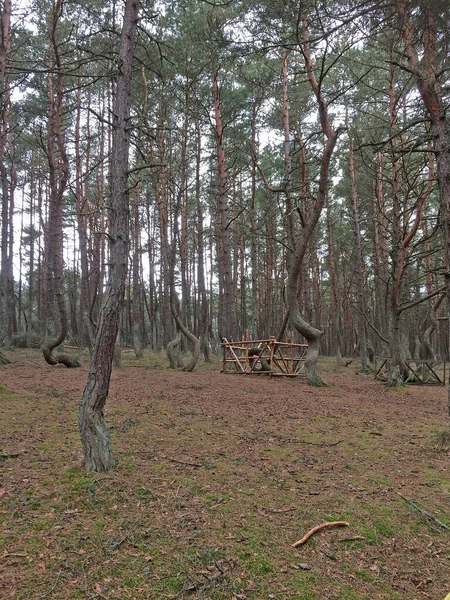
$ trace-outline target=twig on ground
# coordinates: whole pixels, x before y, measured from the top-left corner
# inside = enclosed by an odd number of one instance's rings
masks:
[[[326,522],[316,526],[309,531],[298,541],[293,544],[292,543],[292,547],[296,548],[306,543],[309,539],[312,536],[319,531],[325,528],[332,527],[349,526],[349,522],[339,521],[335,522]]]
[[[0,560],[1,560],[8,557],[21,557],[28,558],[28,555],[24,553],[11,553],[7,552],[0,556]]]
[[[50,590],[46,593],[40,596],[40,600],[41,600],[51,595],[55,590],[58,584],[58,582],[62,574],[62,572],[60,571],[58,571],[55,583],[54,584]]]
[[[311,442],[304,440],[289,439],[284,441],[291,443],[298,443],[316,446],[325,447],[332,447],[337,445],[343,442],[345,440],[338,440],[337,442],[329,443],[319,443]]]
[[[178,464],[190,466],[200,468],[198,467],[202,467],[205,465],[198,463],[194,463],[185,461],[181,461],[173,458],[168,458],[167,460]]]
[[[402,494],[398,493],[399,496],[409,505],[414,508],[419,512],[426,518],[432,521],[441,527],[449,531],[450,531],[450,527],[429,513],[429,512],[422,508],[412,501],[403,496]]]
[[[1,453],[0,456],[0,460],[6,460],[9,458],[14,458],[20,456],[21,452],[14,452],[12,453]]]

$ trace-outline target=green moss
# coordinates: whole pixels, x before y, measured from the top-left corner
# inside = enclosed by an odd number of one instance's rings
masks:
[[[39,518],[34,520],[33,520],[30,525],[31,528],[36,531],[41,531],[49,529],[51,521],[47,518]]]
[[[373,582],[376,578],[376,576],[368,571],[364,570],[355,570],[355,575],[366,581]]]

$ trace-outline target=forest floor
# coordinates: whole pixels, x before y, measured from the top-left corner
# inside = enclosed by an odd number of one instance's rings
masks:
[[[322,373],[330,387],[313,389],[299,379],[219,374],[219,364],[204,365],[192,373],[167,370],[164,356],[123,354],[123,367],[114,369],[106,413],[118,466],[107,474],[87,474],[83,469],[76,414],[87,371],[88,356],[82,355],[82,368],[69,370],[45,365],[39,351],[17,350],[7,354],[13,363],[0,368],[0,597],[28,600],[47,599],[157,600],[169,598],[187,600],[270,600],[444,599],[450,591],[450,450],[435,437],[448,425],[445,387],[408,387],[390,390],[371,376],[357,374],[355,363],[339,370],[331,359],[322,359]],[[324,528],[297,549],[291,546],[310,529],[326,521],[346,521],[349,526]]]

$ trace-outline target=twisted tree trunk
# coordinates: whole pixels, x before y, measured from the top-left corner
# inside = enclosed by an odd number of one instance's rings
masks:
[[[90,369],[78,412],[78,421],[84,453],[84,463],[87,471],[106,471],[113,467],[115,463],[108,429],[104,417],[104,408],[109,389],[115,343],[123,304],[128,262],[129,238],[128,193],[127,179],[128,171],[130,97],[134,43],[139,11],[137,0],[126,0],[119,54],[117,86],[113,109],[113,130],[111,168],[111,205],[109,213],[110,225],[109,230],[111,267],[110,268],[110,284],[102,304]]]
[[[43,357],[49,365],[63,364],[68,367],[78,367],[79,362],[63,354],[54,357],[53,350],[64,342],[68,331],[67,316],[63,290],[63,202],[69,176],[69,163],[63,136],[63,103],[64,99],[63,72],[60,50],[60,45],[57,39],[57,26],[62,10],[62,0],[58,0],[53,9],[51,25],[51,44],[54,56],[54,66],[56,73],[56,81],[54,82],[52,73],[49,74],[48,83],[49,108],[48,113],[47,138],[47,149],[50,189],[48,231],[46,242],[47,260],[47,307],[48,315],[52,314],[57,328],[55,339],[47,339],[42,347]],[[53,63],[51,59],[49,68],[53,68]]]

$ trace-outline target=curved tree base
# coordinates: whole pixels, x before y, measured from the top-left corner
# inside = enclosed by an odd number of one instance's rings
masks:
[[[357,372],[357,374],[360,374],[369,375],[373,373],[373,369],[369,366],[371,365],[363,365]]]
[[[179,317],[180,316],[173,314],[174,318],[178,328],[187,338],[192,344],[192,357],[188,364],[181,370],[189,372],[193,371],[198,362],[200,354],[200,347],[201,349],[200,341],[193,333],[184,326]]]
[[[248,348],[249,364],[253,373],[259,373],[261,374],[266,373],[270,373],[271,369],[270,365],[268,360],[264,358],[260,358],[259,362],[261,366],[258,368],[252,368],[258,358],[255,357],[260,357],[264,349],[256,347]]]
[[[386,385],[389,387],[401,387],[405,385],[405,380],[404,376],[401,371],[400,366],[396,365],[391,368]]]
[[[50,343],[42,347],[42,350],[45,361],[50,365],[53,366],[60,364],[64,365],[68,368],[73,368],[80,367],[79,361],[75,358],[73,358],[68,355],[63,353],[55,355],[53,355],[53,351],[56,346]]]
[[[106,472],[115,466],[115,461],[113,455],[109,431],[102,413],[91,410],[83,404],[84,397],[78,415],[78,422],[84,453],[84,466],[87,471],[92,472]]]
[[[182,361],[180,354],[179,348],[181,341],[182,334],[180,330],[178,330],[176,336],[173,340],[168,343],[166,351],[167,351],[167,355],[169,360],[169,366],[172,370],[183,366]]]
[[[306,380],[307,384],[314,387],[328,387],[329,385],[317,372],[315,368],[312,370],[308,370],[308,369],[305,363],[305,368]]]
[[[291,310],[291,323],[299,333],[305,337],[308,342],[308,348],[305,360],[305,372],[307,384],[314,387],[327,387],[328,385],[319,374],[317,368],[317,364],[319,353],[320,342],[323,332],[313,327],[303,319],[298,311]]]

